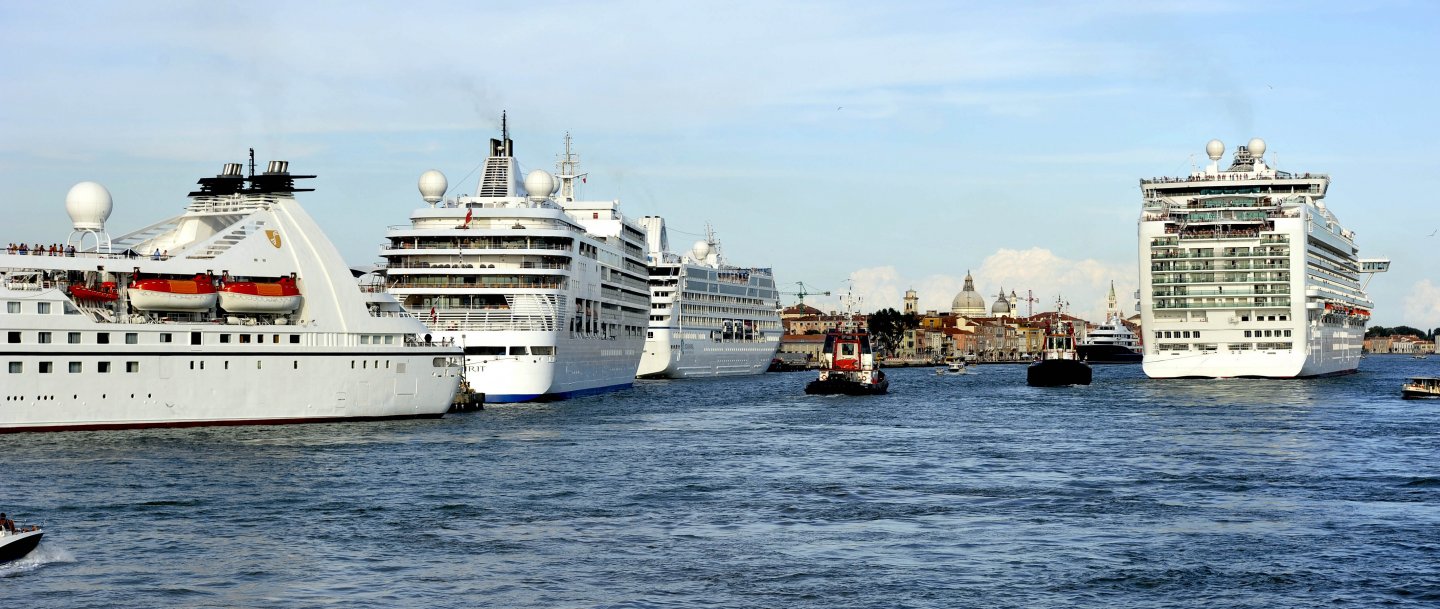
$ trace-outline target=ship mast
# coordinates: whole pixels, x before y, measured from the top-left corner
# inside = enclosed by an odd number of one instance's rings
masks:
[[[565,135],[565,151],[557,162],[557,176],[561,182],[559,197],[561,201],[567,202],[575,200],[574,187],[574,180],[578,178],[583,181],[587,174],[575,174],[576,169],[579,163],[578,155],[572,152],[572,141],[571,134],[567,131]]]

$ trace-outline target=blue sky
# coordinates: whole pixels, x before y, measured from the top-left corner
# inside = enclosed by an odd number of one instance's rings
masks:
[[[1376,324],[1440,327],[1440,265],[1436,261],[1440,213],[1428,194],[1440,155],[1437,122],[1437,6],[1426,2],[883,2],[714,2],[357,3],[167,2],[0,4],[0,189],[1,241],[61,241],[69,231],[63,195],[78,180],[103,182],[117,201],[109,226],[116,235],[178,212],[192,183],[256,147],[258,160],[289,159],[295,172],[320,174],[302,201],[353,264],[374,263],[386,226],[404,223],[419,201],[415,181],[426,168],[444,171],[457,192],[474,192],[473,174],[506,109],[523,167],[550,169],[569,130],[589,176],[586,198],[618,198],[629,215],[663,214],[673,230],[696,233],[713,224],[732,263],[774,267],[782,284],[858,294],[864,310],[896,305],[907,286],[919,289],[922,308],[946,309],[968,269],[989,300],[998,289],[1034,292],[1041,311],[1061,296],[1080,314],[1099,317],[1109,280],[1127,294],[1137,285],[1135,229],[1140,178],[1187,173],[1211,137],[1233,146],[1262,136],[1281,169],[1331,173],[1329,208],[1357,234],[1363,255],[1392,257],[1393,270],[1372,280]],[[696,235],[672,232],[678,248]]]

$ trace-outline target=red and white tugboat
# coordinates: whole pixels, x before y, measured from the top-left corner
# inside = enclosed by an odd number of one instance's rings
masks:
[[[819,394],[870,395],[883,394],[888,391],[888,380],[876,363],[870,345],[867,332],[861,331],[845,331],[833,329],[826,334],[824,349],[820,359],[821,364],[818,379],[807,384],[805,390],[807,394]]]
[[[1076,341],[1072,322],[1064,319],[1064,315],[1060,313],[1054,323],[1046,328],[1045,347],[1037,360],[1027,368],[1027,384],[1031,386],[1048,387],[1052,386],[1089,385],[1092,379],[1092,372],[1090,366],[1080,358],[1076,349]],[[1059,311],[1063,314],[1063,305]]]

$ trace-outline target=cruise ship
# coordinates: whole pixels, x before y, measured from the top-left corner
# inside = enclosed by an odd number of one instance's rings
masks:
[[[647,216],[641,220],[647,235],[651,308],[643,355],[638,375],[645,378],[691,378],[758,374],[766,371],[777,349],[782,332],[779,314],[779,296],[771,269],[734,267],[725,263],[718,241],[711,230],[685,254],[671,253],[663,217]]]
[[[1374,306],[1365,291],[1371,273],[1387,271],[1389,260],[1359,258],[1355,232],[1343,227],[1324,201],[1331,180],[1326,174],[1285,172],[1268,166],[1264,159],[1266,143],[1257,137],[1235,150],[1230,166],[1220,168],[1225,145],[1214,139],[1205,146],[1211,165],[1186,177],[1142,179],[1143,209],[1138,223],[1142,328],[1145,332],[1143,370],[1150,378],[1311,377],[1352,373],[1359,367],[1364,332]]]
[[[644,344],[650,301],[645,260],[645,236],[638,224],[622,215],[616,200],[581,200],[576,197],[577,182],[584,182],[568,134],[556,176],[538,168],[522,177],[504,117],[500,139],[492,139],[475,194],[447,198],[448,180],[437,169],[423,172],[418,186],[425,205],[412,213],[409,224],[389,228],[382,250],[386,288],[404,307],[428,325],[435,337],[463,346],[468,386],[485,394],[487,402],[515,402],[570,398],[632,387]]]
[[[74,227],[64,244],[11,244],[0,257],[0,318],[7,338],[0,384],[0,432],[295,423],[374,419],[440,417],[446,412],[461,379],[460,350],[425,338],[426,328],[386,294],[364,292],[333,245],[296,200],[295,180],[315,177],[289,174],[287,161],[270,161],[266,171],[256,175],[252,150],[248,177],[240,163],[228,163],[220,175],[201,179],[182,214],[112,239],[104,226],[114,206],[109,190],[95,182],[80,182],[70,190],[64,202]]]

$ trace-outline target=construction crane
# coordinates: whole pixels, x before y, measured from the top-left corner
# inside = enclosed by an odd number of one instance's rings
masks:
[[[802,282],[795,282],[799,287],[799,291],[780,291],[781,294],[798,296],[798,306],[804,306],[804,297],[813,295],[828,296],[832,295],[830,291],[816,292],[810,289]]]

